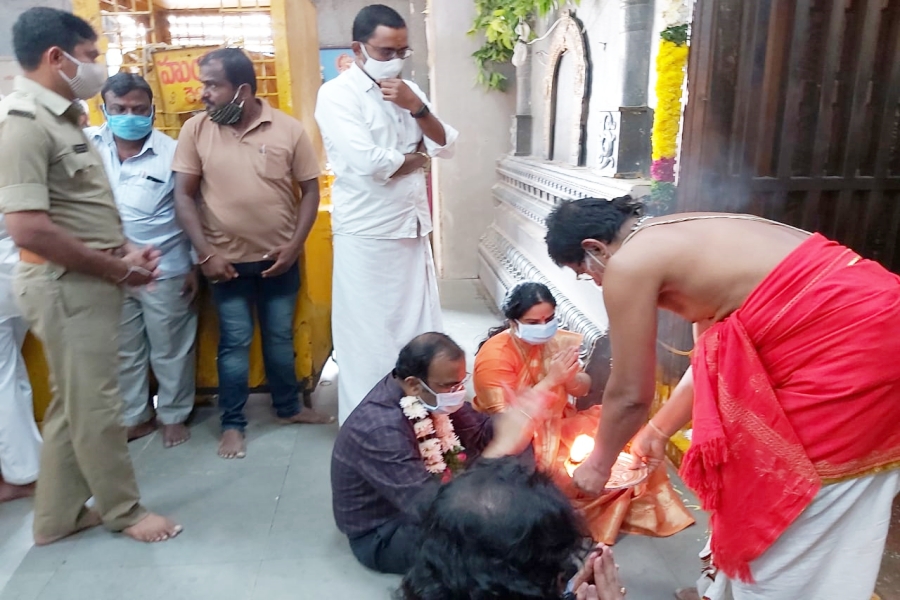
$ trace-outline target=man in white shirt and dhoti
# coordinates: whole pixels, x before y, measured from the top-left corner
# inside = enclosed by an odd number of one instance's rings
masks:
[[[352,67],[320,88],[315,114],[336,179],[332,190],[334,249],[332,330],[335,351],[339,362],[339,419],[341,424],[390,368],[394,357],[416,334],[443,329],[434,262],[429,238],[432,224],[423,169],[431,157],[450,158],[458,132],[440,121],[433,113],[425,95],[415,83],[399,78],[405,60],[411,55],[406,24],[397,12],[381,4],[365,7],[354,20],[352,46],[357,60]]]
[[[28,327],[16,304],[12,287],[12,279],[18,259],[18,250],[7,232],[3,218],[0,214],[0,502],[12,500],[33,495],[38,474],[42,441],[34,420],[32,391],[21,349]]]

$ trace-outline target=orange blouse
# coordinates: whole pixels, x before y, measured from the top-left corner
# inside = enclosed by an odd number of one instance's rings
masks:
[[[575,487],[564,466],[575,438],[582,434],[594,435],[598,428],[602,408],[598,405],[580,412],[571,404],[564,384],[554,390],[553,415],[536,428],[533,441],[536,463],[540,469],[548,474],[584,516],[594,541],[613,544],[620,531],[655,536],[669,536],[693,524],[694,520],[671,485],[665,468],[658,469],[643,483],[635,487],[595,498],[587,496]],[[476,355],[473,378],[476,395],[473,404],[478,411],[492,413],[504,411],[508,404],[508,399],[520,391],[535,386],[546,376],[551,360],[559,351],[582,344],[582,335],[561,330],[545,345],[529,345],[507,330],[496,335],[486,342]]]

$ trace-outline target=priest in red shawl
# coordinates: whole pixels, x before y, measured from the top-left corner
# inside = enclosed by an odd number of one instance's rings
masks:
[[[750,215],[695,213],[643,218],[641,204],[627,196],[611,200],[585,199],[560,204],[547,219],[547,246],[552,260],[601,285],[608,316],[612,363],[595,450],[575,474],[575,483],[588,492],[601,493],[617,455],[636,433],[632,451],[649,462],[659,461],[666,439],[693,420],[693,439],[680,473],[711,514],[713,559],[736,600],[869,600],[874,589],[890,519],[891,505],[900,485],[900,278],[827,238]],[[698,335],[691,367],[675,394],[650,423],[646,422],[655,387],[657,312],[661,307],[693,322]]]

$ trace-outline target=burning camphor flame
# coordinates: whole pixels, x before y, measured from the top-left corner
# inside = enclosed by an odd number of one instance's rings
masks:
[[[571,448],[569,458],[572,463],[578,464],[582,462],[590,455],[594,448],[595,443],[593,438],[585,433],[576,437]]]

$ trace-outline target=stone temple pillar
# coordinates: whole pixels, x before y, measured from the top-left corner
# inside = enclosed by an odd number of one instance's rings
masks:
[[[646,106],[648,97],[648,82],[650,67],[654,9],[652,0],[622,0],[624,16],[624,29],[622,34],[625,44],[623,79],[623,106]]]
[[[620,124],[617,167],[617,175],[621,177],[648,175],[651,155],[650,138],[653,117],[652,112],[648,106],[648,84],[651,58],[652,32],[654,17],[654,0],[621,0],[624,25],[622,36],[624,40],[622,92],[622,105],[619,110],[620,114]]]
[[[516,68],[516,87],[517,91],[516,104],[516,113],[513,118],[513,155],[518,156],[529,156],[532,152],[532,106],[531,102],[532,62],[532,48],[529,44],[526,48],[523,63]]]

